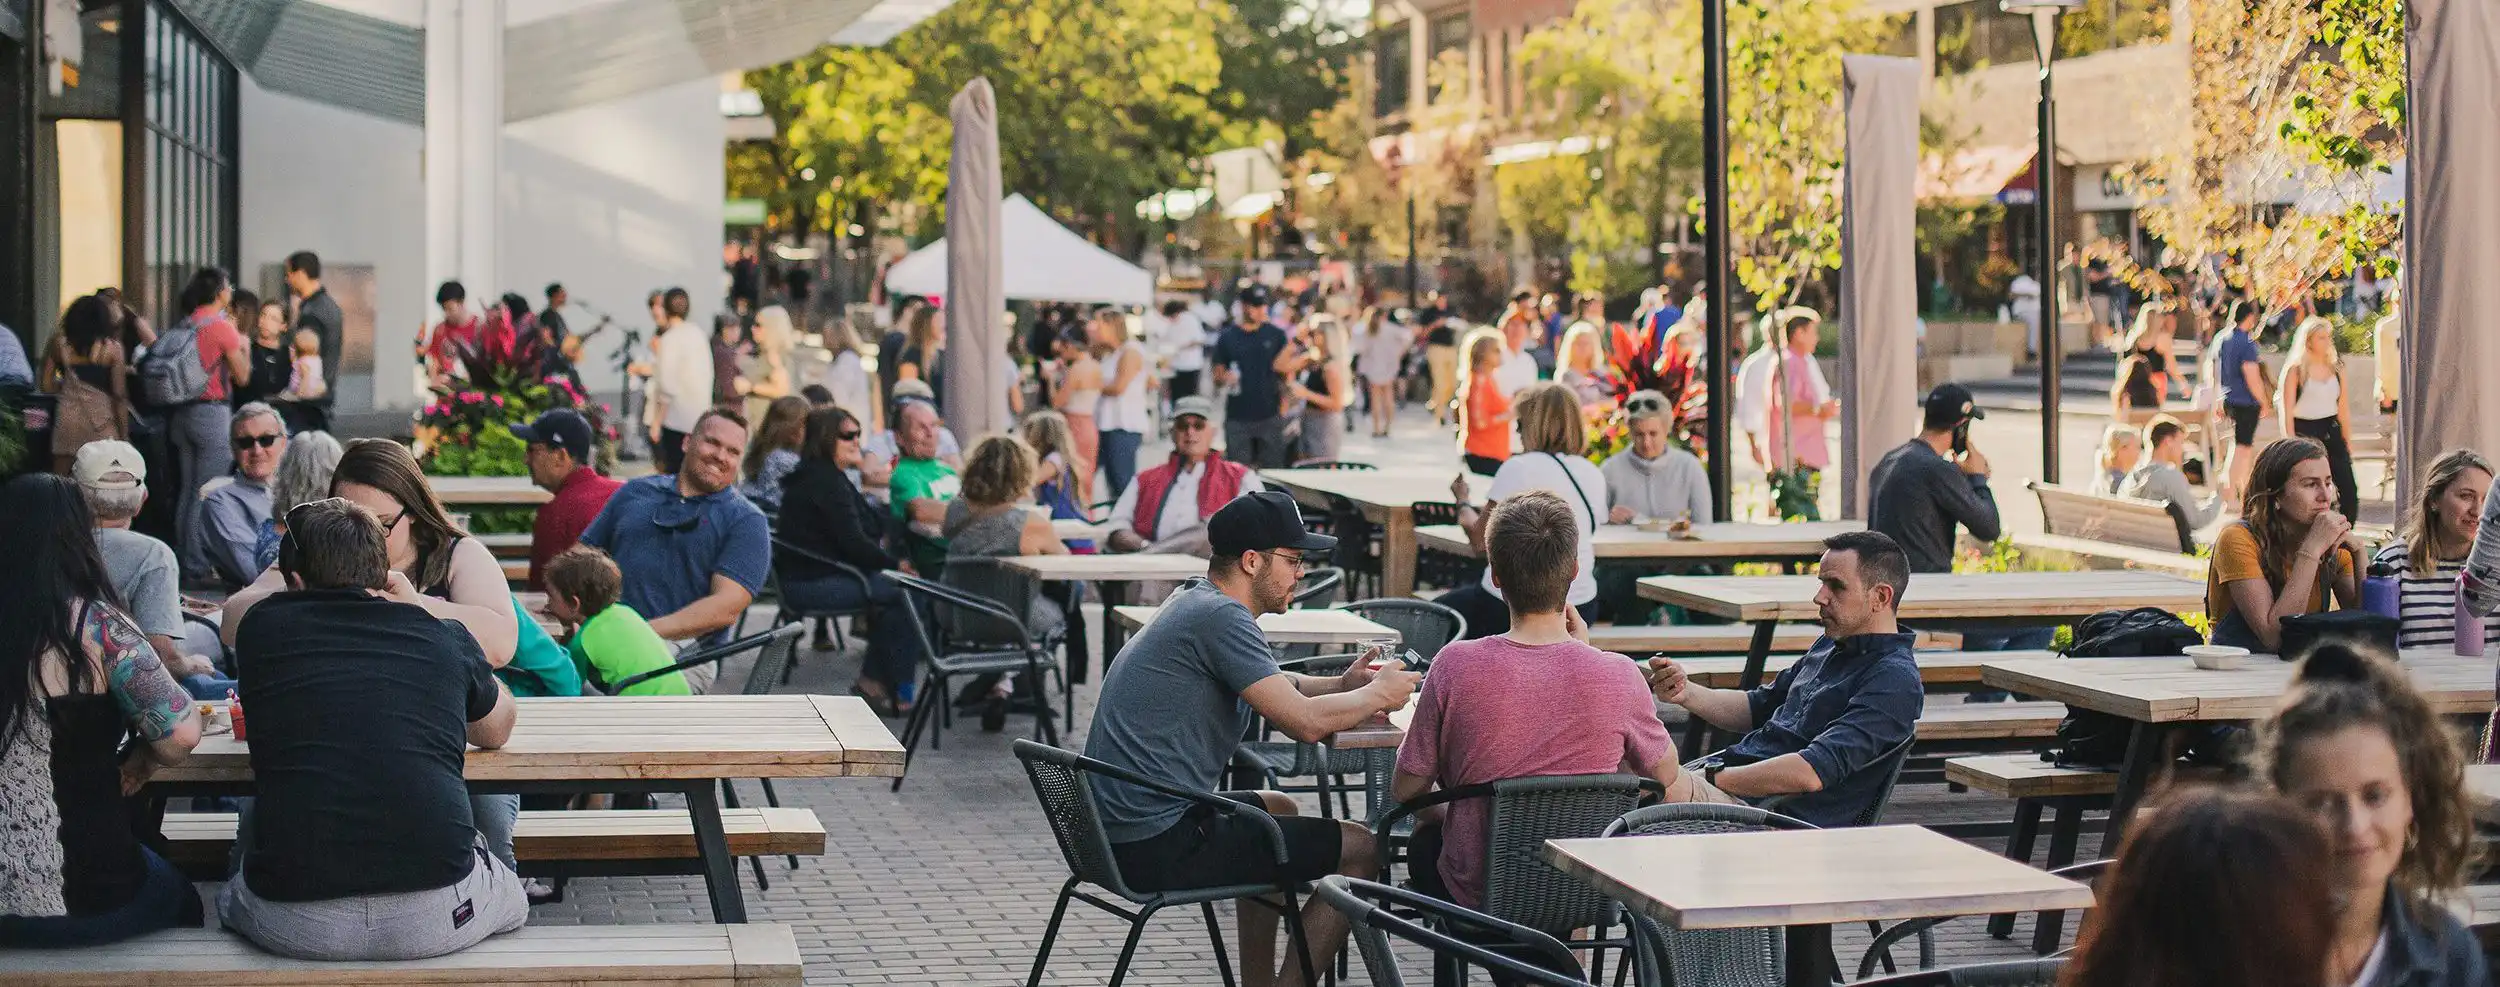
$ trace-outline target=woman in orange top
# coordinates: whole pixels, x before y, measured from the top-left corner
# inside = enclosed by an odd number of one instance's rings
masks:
[[[1482,475],[1493,475],[1510,454],[1512,411],[1508,396],[1503,393],[1495,374],[1503,359],[1504,338],[1496,331],[1480,330],[1470,335],[1463,350],[1466,365],[1459,397],[1463,435],[1462,451],[1469,470]]]

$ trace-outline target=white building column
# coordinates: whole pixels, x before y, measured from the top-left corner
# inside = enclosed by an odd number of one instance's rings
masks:
[[[497,289],[491,282],[498,272],[496,207],[501,168],[505,0],[425,0],[425,97],[424,162],[428,313],[433,313],[431,291],[444,280],[461,280],[469,290],[472,306],[481,306]]]

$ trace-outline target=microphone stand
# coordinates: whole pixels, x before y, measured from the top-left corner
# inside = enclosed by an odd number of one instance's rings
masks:
[[[634,352],[644,337],[639,329],[625,329],[619,345],[611,357],[618,369],[620,380],[616,413],[623,419],[619,424],[618,460],[633,461],[643,458],[633,450],[636,443],[647,443],[634,403],[635,378],[631,371]],[[603,315],[599,328],[593,329],[593,334],[613,321]]]

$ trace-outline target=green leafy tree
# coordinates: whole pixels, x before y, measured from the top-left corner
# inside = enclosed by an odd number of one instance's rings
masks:
[[[1895,19],[1868,11],[1858,0],[1818,0],[1809,4],[1776,0],[1729,0],[1727,10],[1729,49],[1728,137],[1731,240],[1736,277],[1762,311],[1794,303],[1803,289],[1839,267],[1840,180],[1842,161],[1841,54],[1882,50],[1895,30]]]
[[[2278,129],[2285,143],[2328,171],[2339,209],[2317,224],[2340,251],[2338,270],[2372,262],[2381,276],[2393,273],[2394,259],[2384,255],[2402,233],[2398,217],[2367,202],[2369,184],[2365,176],[2390,173],[2392,162],[2403,156],[2407,98],[2407,62],[2404,35],[2405,6],[2402,0],[2318,0],[2305,9],[2306,35],[2314,49],[2333,53],[2331,57],[2308,57],[2299,67],[2288,115]]]
[[[1531,35],[1522,50],[1531,93],[1554,95],[1553,105],[1529,109],[1531,127],[1548,140],[1580,142],[1578,154],[1501,166],[1496,175],[1504,217],[1513,234],[1538,245],[1540,254],[1556,239],[1565,242],[1572,260],[1572,287],[1617,296],[1655,281],[1654,245],[1669,239],[1673,209],[1688,198],[1699,176],[1698,21],[1694,5],[1650,0],[1582,0],[1567,17]]]

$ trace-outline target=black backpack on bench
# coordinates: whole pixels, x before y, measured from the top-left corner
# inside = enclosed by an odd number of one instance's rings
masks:
[[[2062,654],[2069,659],[2184,655],[2184,647],[2203,643],[2203,638],[2174,614],[2159,608],[2146,607],[2127,610],[2108,610],[2087,617],[2072,626],[2072,641]],[[2070,707],[2058,728],[2059,749],[2043,756],[2061,767],[2115,770],[2124,762],[2133,722],[2118,716]]]

